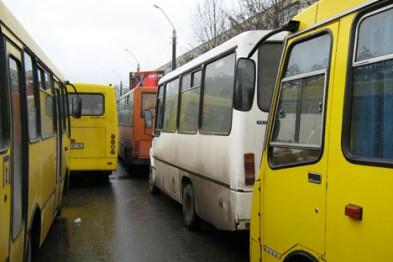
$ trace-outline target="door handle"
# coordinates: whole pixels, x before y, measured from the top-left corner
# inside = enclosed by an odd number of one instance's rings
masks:
[[[317,184],[321,184],[321,175],[318,173],[312,172],[308,172],[308,182],[311,183]]]

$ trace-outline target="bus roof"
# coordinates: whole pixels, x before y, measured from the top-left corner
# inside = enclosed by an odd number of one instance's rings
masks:
[[[113,90],[113,91],[115,90],[113,86],[100,84],[90,83],[73,83],[77,91],[83,93],[90,93],[103,92],[107,92]],[[73,89],[69,87],[68,86],[68,91],[73,93]]]
[[[265,35],[271,31],[269,30],[256,30],[244,32],[238,35],[216,47],[201,55],[196,58],[173,71],[169,73],[162,78],[159,83],[165,82],[179,75],[195,68],[207,61],[218,56],[223,53],[227,52],[236,48],[241,47],[239,50],[238,55],[246,57],[251,50],[258,41]],[[287,33],[282,33],[274,35],[267,41],[283,41],[283,40]]]
[[[320,0],[309,7],[305,9],[292,19],[300,22],[299,31],[314,27],[328,22],[333,19],[338,18],[347,14],[354,12],[363,7],[369,5],[378,1],[379,0],[347,0],[343,1],[333,0]]]
[[[64,77],[42,50],[34,40],[27,32],[14,16],[4,4],[1,0],[0,1],[0,17],[1,25],[9,31],[21,42],[32,51],[34,55],[36,55],[38,59],[42,61],[57,77],[64,81]]]

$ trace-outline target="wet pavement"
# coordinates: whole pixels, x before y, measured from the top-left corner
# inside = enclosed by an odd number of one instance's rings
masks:
[[[157,196],[151,195],[148,191],[147,169],[126,170],[120,165],[118,171],[113,173],[109,179],[91,174],[72,177],[70,189],[63,202],[62,214],[55,221],[43,246],[38,254],[37,261],[137,261],[169,261],[248,261],[248,236],[247,232],[235,233],[218,231],[205,223],[198,232],[191,232],[183,226],[181,206],[176,202],[163,194]],[[80,223],[74,220],[80,218]]]

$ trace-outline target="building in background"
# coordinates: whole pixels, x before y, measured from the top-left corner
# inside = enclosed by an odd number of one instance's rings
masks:
[[[216,38],[219,38],[218,45],[241,33],[242,32],[252,30],[264,30],[277,28],[289,21],[302,10],[319,0],[272,0],[269,8],[265,9],[261,12],[240,22],[236,19],[228,15],[231,24],[231,28]],[[202,44],[191,50],[176,58],[176,63],[178,67],[211,49],[210,41],[213,41],[217,42],[217,39],[213,39]],[[156,69],[167,73],[171,71],[172,62],[171,61]]]

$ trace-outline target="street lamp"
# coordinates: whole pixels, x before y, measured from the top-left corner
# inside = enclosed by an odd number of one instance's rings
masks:
[[[141,71],[140,70],[140,65],[139,61],[136,57],[131,51],[126,48],[125,51],[131,55],[133,59],[137,62],[137,72]]]
[[[176,30],[174,25],[162,8],[157,5],[153,4],[153,6],[161,11],[165,17],[172,27],[173,28],[172,35],[172,70],[175,70],[176,68]]]

